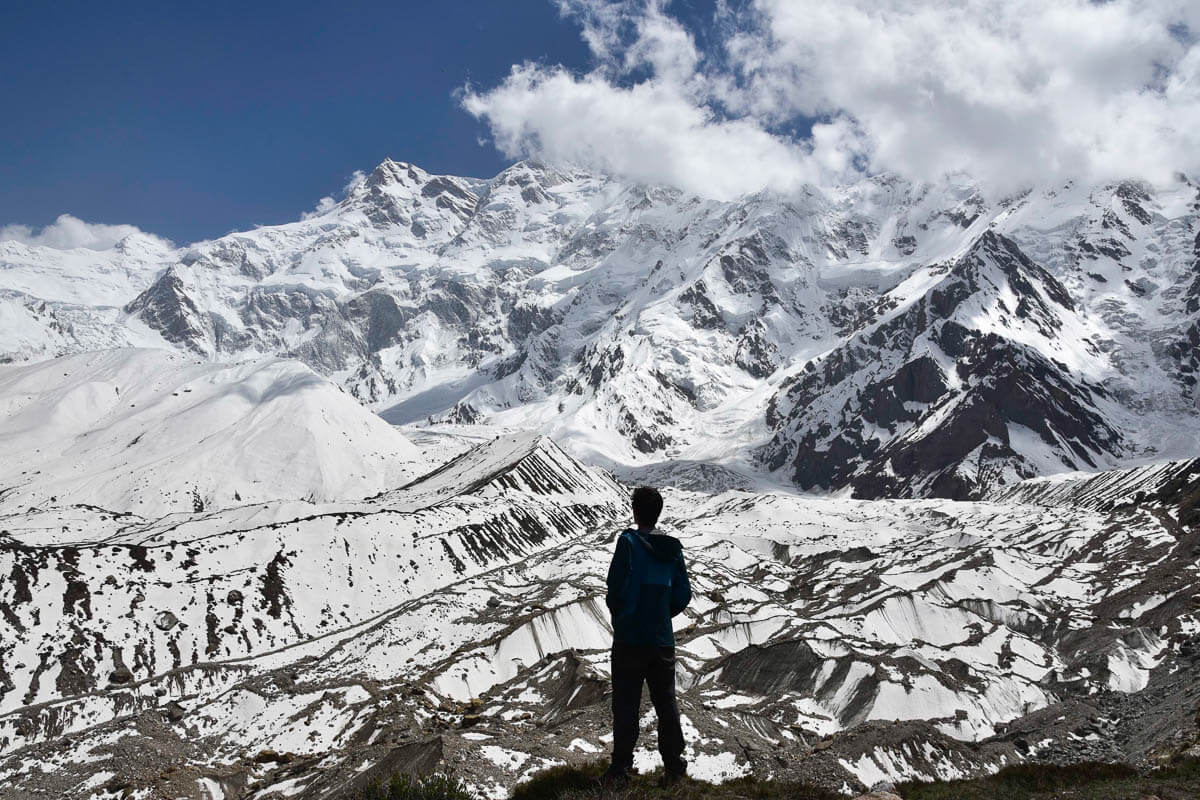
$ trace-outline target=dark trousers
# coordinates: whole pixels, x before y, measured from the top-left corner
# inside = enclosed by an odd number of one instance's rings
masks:
[[[613,693],[612,701],[614,724],[613,754],[612,765],[615,770],[632,769],[634,748],[639,734],[639,714],[643,681],[647,684],[658,722],[658,746],[666,771],[681,774],[685,773],[687,764],[682,755],[685,747],[675,695],[675,651],[673,647],[637,646],[614,642],[611,658]]]

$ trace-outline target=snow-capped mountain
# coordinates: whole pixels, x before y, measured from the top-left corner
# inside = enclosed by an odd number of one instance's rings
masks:
[[[1053,470],[1067,464],[1094,469],[1123,448],[1126,440],[1113,424],[1122,410],[1111,402],[1100,378],[1108,364],[1090,340],[1077,334],[1088,327],[1061,282],[1026,257],[1013,241],[988,229],[966,252],[947,263],[917,270],[890,294],[890,306],[824,357],[787,381],[770,407],[769,419],[777,431],[769,449],[772,466],[789,465],[802,488],[850,484],[863,495],[923,494],[967,498],[983,486],[1013,482],[1032,471]]]
[[[1194,455],[1200,449],[1196,386],[1200,337],[1200,193],[1187,179],[1160,190],[1135,183],[1041,189],[993,202],[966,179],[928,187],[885,177],[787,196],[761,193],[723,204],[664,187],[631,185],[578,170],[522,161],[489,181],[431,175],[414,166],[386,160],[336,203],[291,224],[260,228],[168,252],[129,239],[103,254],[0,244],[0,353],[13,361],[123,344],[164,346],[218,362],[275,354],[299,359],[396,424],[431,419],[540,429],[574,453],[628,474],[694,484],[697,469],[719,470],[728,485],[780,482],[861,496],[979,496],[993,485],[1066,470],[1101,469],[1146,458]],[[95,294],[82,290],[90,270],[101,277]]]

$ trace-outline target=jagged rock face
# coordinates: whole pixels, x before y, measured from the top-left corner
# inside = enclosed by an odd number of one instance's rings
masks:
[[[201,354],[211,353],[215,347],[213,322],[196,307],[177,272],[169,268],[154,284],[131,301],[125,308],[126,312],[140,316],[147,324],[160,333],[164,340]]]
[[[272,353],[299,358],[393,421],[466,420],[539,428],[577,453],[625,470],[713,462],[744,476],[768,468],[808,489],[850,490],[858,496],[974,496],[995,484],[1072,468],[1106,467],[1133,456],[1168,455],[1197,423],[1196,377],[1200,324],[1200,204],[1190,183],[1158,190],[1135,183],[1041,189],[995,202],[971,185],[915,186],[884,175],[846,187],[807,188],[791,196],[751,195],[730,203],[706,201],[666,187],[625,185],[604,176],[523,161],[488,181],[431,175],[413,165],[386,161],[350,189],[343,201],[294,223],[237,233],[174,252],[127,246],[87,261],[7,242],[1,251],[12,330],[0,328],[0,357],[21,359],[124,343],[167,345],[217,360]],[[90,264],[103,278],[97,300],[80,291]]]
[[[495,795],[548,764],[601,758],[609,728],[609,623],[602,596],[614,535],[627,522],[626,491],[538,435],[516,434],[485,441],[413,482],[356,504],[269,503],[151,520],[77,505],[7,514],[0,544],[0,624],[15,635],[0,637],[0,797],[85,797],[104,786],[163,796],[246,800],[276,792],[304,798],[336,798],[392,770],[426,771],[446,762],[481,792]],[[976,775],[1021,760],[1116,760],[1147,756],[1196,731],[1194,699],[1200,680],[1196,609],[1200,471],[1191,463],[1069,480],[1024,483],[1004,502],[833,500],[778,493],[668,491],[666,525],[685,545],[695,600],[677,622],[679,699],[693,774],[720,780],[751,772],[854,789],[889,780]],[[648,734],[635,755],[644,769],[656,761]]]
[[[1179,364],[1180,381],[1187,387],[1187,394],[1200,406],[1200,390],[1196,387],[1200,379],[1200,233],[1193,242],[1192,280],[1182,295],[1184,309],[1190,320],[1183,331],[1165,344],[1165,355]]]
[[[886,312],[829,353],[807,363],[802,373],[786,382],[768,409],[768,421],[778,432],[761,454],[771,468],[789,467],[801,488],[825,488],[852,485],[859,496],[941,496],[963,498],[977,495],[986,486],[1049,471],[1027,457],[1032,448],[1023,439],[1031,437],[1060,460],[1058,471],[1096,467],[1106,456],[1123,453],[1123,437],[1107,422],[1107,392],[1058,360],[1064,326],[1082,326],[1067,290],[1049,273],[1029,260],[1012,241],[989,230],[967,252],[950,263],[921,270],[882,299]]]

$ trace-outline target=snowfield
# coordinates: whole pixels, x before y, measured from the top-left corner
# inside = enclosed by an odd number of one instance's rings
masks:
[[[87,505],[154,518],[175,511],[195,512],[269,500],[299,499],[317,502],[362,498],[404,482],[431,467],[404,437],[325,379],[298,362],[270,358],[239,364],[214,364],[167,351],[126,349],[88,353],[26,365],[0,365],[0,447],[6,453],[0,468],[0,512],[38,505]]]

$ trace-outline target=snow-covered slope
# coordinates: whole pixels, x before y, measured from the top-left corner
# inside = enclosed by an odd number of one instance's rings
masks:
[[[1001,503],[1021,503],[1094,509],[1106,511],[1141,504],[1170,503],[1181,489],[1195,483],[1200,477],[1200,458],[1190,460],[1155,463],[1134,468],[1093,473],[1067,473],[1024,481],[997,489],[989,499]]]
[[[522,776],[557,762],[591,760],[607,750],[610,632],[602,592],[614,535],[628,520],[626,491],[536,434],[511,434],[487,441],[409,485],[360,503],[267,503],[152,521],[80,506],[7,514],[0,525],[0,797],[85,797],[102,790],[144,798],[337,798],[373,776],[446,764],[488,796],[499,797]],[[1198,737],[1194,696],[1200,680],[1198,529],[1167,504],[1107,510],[939,500],[862,501],[739,491],[711,495],[672,491],[664,527],[682,537],[691,573],[695,601],[677,620],[679,695],[692,774],[718,781],[750,772],[850,788],[890,779],[974,775],[1022,760],[1139,759]],[[640,768],[657,761],[651,737],[636,753]],[[1191,474],[1185,488],[1194,501],[1200,486]]]
[[[403,436],[334,385],[298,362],[272,358],[230,365],[216,364],[165,350],[119,349],[68,356],[31,364],[0,367],[0,512],[33,506],[90,505],[152,518],[175,511],[201,511],[267,500],[299,499],[317,502],[359,498],[399,486],[430,466]]]
[[[386,160],[334,204],[297,222],[234,234],[174,251],[117,250],[90,256],[105,290],[92,299],[59,274],[86,274],[86,257],[8,243],[0,247],[0,354],[12,360],[147,341],[216,361],[272,354],[300,359],[394,423],[414,423],[431,418],[542,430],[577,454],[621,470],[695,478],[695,463],[821,490],[847,489],[859,496],[980,495],[994,484],[1067,470],[1105,468],[1135,459],[1194,456],[1200,449],[1196,385],[1200,339],[1200,218],[1197,187],[1185,179],[1159,190],[1137,183],[1043,187],[996,201],[962,178],[920,186],[882,175],[841,187],[809,187],[788,196],[760,193],[722,204],[665,187],[632,185],[580,170],[522,161],[488,181],[427,174],[416,166]]]
[[[15,241],[0,241],[0,362],[44,358],[64,353],[133,344],[151,344],[161,341],[159,335],[128,319],[121,308],[137,293],[149,286],[163,266],[178,256],[158,238],[132,234],[104,252],[83,248],[67,250],[29,245]]]

